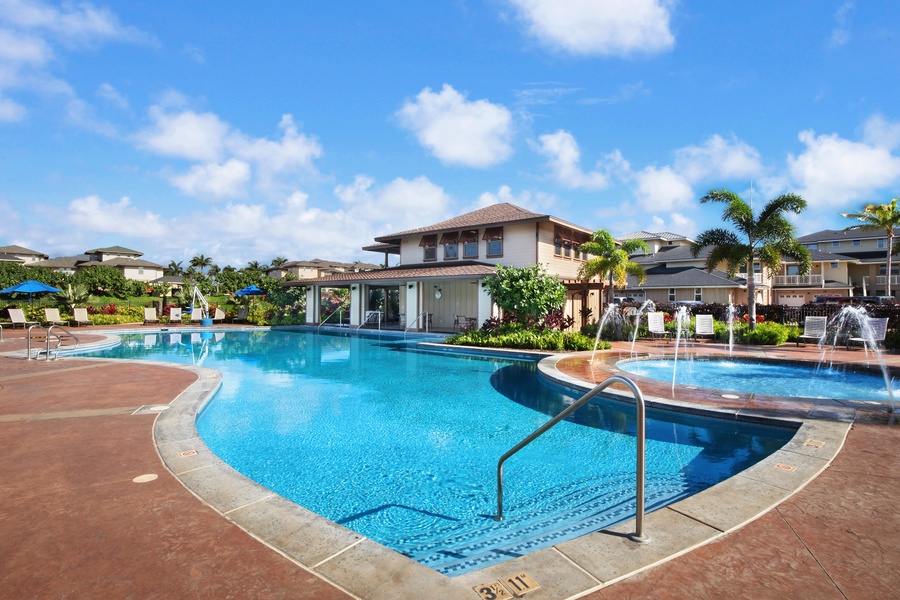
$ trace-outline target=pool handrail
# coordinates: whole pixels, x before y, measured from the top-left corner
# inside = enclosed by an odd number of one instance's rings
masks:
[[[413,326],[417,322],[425,315],[424,324],[425,322],[425,332],[428,333],[428,328],[429,324],[428,313],[427,309],[426,309],[416,316],[416,318],[408,325],[404,331],[404,333],[408,332]]]
[[[62,337],[52,330],[57,329],[73,339],[75,343],[69,350],[74,350],[78,347],[80,342],[76,336],[65,328],[59,325],[51,325],[45,328],[39,324],[35,324],[28,328],[27,337],[26,360],[32,360],[31,352],[32,348],[32,331],[36,328],[44,331],[46,342],[46,350],[43,351],[47,361],[58,358],[62,343]],[[35,360],[41,356],[41,350],[39,347],[35,352]],[[50,343],[51,337],[55,338],[56,344],[51,350]],[[56,355],[51,359],[51,351],[56,350]]]
[[[648,543],[651,539],[643,534],[643,526],[645,507],[645,448],[646,444],[645,403],[642,393],[633,381],[621,375],[613,375],[596,386],[545,424],[540,427],[507,452],[499,459],[497,469],[497,495],[498,509],[494,520],[503,521],[503,466],[505,461],[614,383],[620,383],[626,385],[631,391],[635,399],[637,410],[637,433],[636,502],[635,532],[628,536],[631,540],[640,543]]]
[[[323,320],[317,327],[317,331],[336,314],[339,315],[339,320],[338,318],[339,327],[342,322],[343,317],[342,315],[343,311],[341,307]]]

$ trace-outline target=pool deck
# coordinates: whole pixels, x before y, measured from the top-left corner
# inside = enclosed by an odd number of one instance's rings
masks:
[[[217,500],[217,485],[202,476],[204,458],[167,434],[191,425],[178,408],[212,392],[218,384],[217,374],[209,369],[70,357],[47,363],[0,355],[0,484],[5,501],[0,509],[0,580],[4,597],[155,598],[390,598],[442,597],[479,598],[471,586],[491,580],[443,579],[465,585],[446,590],[410,587],[401,573],[366,561],[367,541],[356,536],[338,556],[329,555],[328,543],[346,533],[336,530],[323,537],[318,526],[296,524],[286,532],[277,517],[251,527],[243,520],[258,504],[271,503],[274,511],[294,510],[271,498],[239,498],[227,487]],[[677,400],[750,418],[763,414],[798,419],[836,431],[855,419],[839,453],[832,459],[816,458],[817,447],[797,448],[794,456],[811,461],[798,470],[822,473],[788,493],[787,497],[743,526],[710,523],[723,515],[707,506],[703,514],[677,513],[688,522],[713,530],[709,541],[664,562],[642,559],[645,566],[623,579],[604,579],[603,571],[619,560],[587,544],[570,544],[555,560],[568,564],[567,577],[553,578],[528,555],[491,572],[511,575],[526,570],[542,586],[526,598],[740,598],[889,598],[900,588],[900,515],[894,499],[900,486],[900,437],[881,406],[848,403],[787,402],[746,394],[730,399],[707,390],[678,390]],[[590,352],[557,361],[560,372],[591,384],[615,371],[601,359],[589,365]],[[648,516],[647,531],[653,541],[643,547],[622,539],[622,554],[659,553],[670,543],[661,510]],[[786,346],[735,348],[735,354],[794,360],[818,360],[819,348]],[[5,330],[0,354],[24,349],[23,331]],[[667,355],[675,349],[672,342],[638,342],[636,352]],[[723,354],[721,343],[691,342],[686,349],[697,354]],[[865,362],[864,351],[837,349],[831,357],[836,362]],[[664,399],[672,395],[670,386],[640,382],[644,395]],[[74,330],[85,344],[102,340],[103,328]],[[290,539],[277,551],[259,539],[280,535]],[[900,355],[885,355],[887,363],[900,367]],[[607,538],[621,538],[626,528],[605,533]],[[628,344],[616,344],[616,352],[628,352]],[[174,428],[159,429],[165,420],[173,421]],[[826,444],[834,452],[841,439]],[[292,553],[310,556],[309,564]],[[180,460],[185,468],[171,469]]]

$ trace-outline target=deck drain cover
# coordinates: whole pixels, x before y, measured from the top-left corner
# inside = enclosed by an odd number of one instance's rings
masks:
[[[146,474],[134,478],[132,481],[135,483],[143,483],[153,481],[158,478],[158,474]]]
[[[721,397],[728,399],[738,399],[740,396],[733,394],[722,394]]]

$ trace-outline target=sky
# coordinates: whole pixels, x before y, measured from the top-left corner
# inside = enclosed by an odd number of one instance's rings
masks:
[[[707,0],[497,0],[290,2],[64,2],[0,0],[0,245],[17,244],[58,258],[118,244],[144,253],[144,258],[164,265],[204,254],[221,266],[285,259],[381,262],[383,255],[360,250],[377,237],[433,223],[502,201],[618,236],[639,230],[693,235],[722,225],[722,205],[698,202],[711,189],[728,188],[759,208],[784,192],[802,195],[809,208],[793,220],[800,235],[854,224],[839,214],[900,196],[900,4],[895,0],[760,0],[748,3]]]

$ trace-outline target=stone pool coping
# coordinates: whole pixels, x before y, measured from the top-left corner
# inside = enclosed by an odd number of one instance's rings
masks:
[[[792,417],[784,419],[732,409],[699,408],[701,412],[731,419],[800,424],[796,434],[784,447],[760,463],[711,488],[645,516],[644,532],[652,541],[640,545],[626,538],[635,529],[634,520],[484,569],[451,578],[441,574],[375,542],[303,508],[244,477],[210,451],[196,431],[195,418],[220,388],[222,373],[204,367],[183,367],[197,371],[199,379],[181,394],[155,420],[154,437],[160,457],[172,474],[203,502],[276,551],[338,587],[361,598],[377,600],[403,597],[479,598],[473,587],[525,572],[542,587],[527,595],[531,600],[576,598],[666,561],[719,538],[757,518],[803,488],[835,459],[852,424],[849,420]],[[539,362],[541,375],[559,384],[586,391],[592,385],[559,372],[556,364],[568,355],[553,355]],[[647,396],[648,405],[682,411],[696,411],[697,405]],[[159,365],[173,367],[171,363],[155,362]]]

